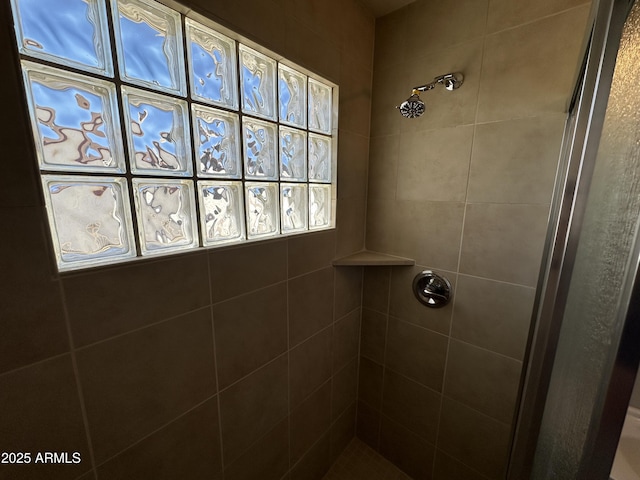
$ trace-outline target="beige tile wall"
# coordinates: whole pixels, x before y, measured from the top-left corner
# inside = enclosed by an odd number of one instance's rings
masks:
[[[56,273],[49,243],[12,32],[8,1],[0,5],[0,60],[4,66],[0,94],[5,114],[12,117],[0,131],[5,157],[5,181],[0,193],[2,271],[0,296],[0,451],[78,451],[83,459],[79,465],[1,466],[2,480],[115,479],[319,479],[355,433],[362,269],[333,270],[331,259],[363,249],[364,242],[372,72],[375,25],[373,17],[354,0],[185,0],[188,6],[339,85],[339,200],[336,230],[234,247],[205,251],[62,275]]]
[[[463,0],[451,3],[421,0],[377,20],[376,27],[366,244],[367,248],[416,259],[417,267],[366,268],[364,280],[357,435],[418,480],[503,479],[521,369],[567,107],[578,68],[590,5],[586,0],[541,1]],[[428,267],[450,279],[454,290],[453,302],[441,309],[431,311],[417,302],[410,289],[413,276]],[[410,96],[412,87],[430,82],[435,76],[457,70],[465,74],[465,84],[453,93],[440,88],[422,94],[427,113],[416,119],[404,119],[394,107]]]

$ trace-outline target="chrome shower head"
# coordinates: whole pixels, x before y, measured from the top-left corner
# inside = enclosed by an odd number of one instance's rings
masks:
[[[411,96],[398,107],[402,115],[407,118],[413,118],[421,116],[425,111],[425,104],[420,98],[417,91],[415,89]]]
[[[425,103],[419,98],[419,93],[431,90],[439,84],[443,85],[446,90],[451,91],[457,89],[462,85],[464,78],[462,74],[458,72],[443,75],[436,77],[433,82],[413,88],[411,96],[407,100],[397,107],[402,115],[407,118],[415,118],[421,116],[425,111]]]

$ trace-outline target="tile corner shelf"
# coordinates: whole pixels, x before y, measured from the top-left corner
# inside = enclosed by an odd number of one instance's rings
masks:
[[[415,265],[415,260],[409,258],[401,257],[373,251],[365,250],[343,257],[336,259],[331,263],[335,266],[411,266]]]

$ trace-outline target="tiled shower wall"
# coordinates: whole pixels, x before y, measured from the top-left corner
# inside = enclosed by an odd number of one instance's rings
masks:
[[[377,20],[371,131],[367,234],[367,248],[417,259],[417,267],[369,268],[365,270],[357,432],[360,437],[417,479],[451,480],[500,479],[504,475],[513,416],[555,174],[567,109],[581,57],[590,5],[583,0],[540,1],[510,0],[462,0],[447,2],[419,1]],[[415,274],[428,267],[449,278],[455,291],[452,303],[440,310],[427,309],[414,299],[410,285]],[[421,95],[426,104],[426,113],[418,119],[403,119],[394,107],[410,95],[412,87],[430,82],[435,76],[456,71],[464,72],[465,81],[459,90],[449,92],[440,87]]]
[[[56,273],[49,245],[14,45],[8,2],[0,4],[0,62],[4,65],[0,91],[4,118],[2,130],[3,186],[0,192],[1,237],[0,340],[0,452],[80,452],[82,462],[68,465],[0,465],[0,480],[115,479],[319,479],[355,432],[358,333],[360,321],[362,270],[332,268],[331,259],[362,249],[364,241],[369,130],[373,60],[374,20],[355,0],[279,0],[231,1],[191,0],[191,8],[340,85],[338,217],[336,230],[234,247],[204,251],[61,275]]]

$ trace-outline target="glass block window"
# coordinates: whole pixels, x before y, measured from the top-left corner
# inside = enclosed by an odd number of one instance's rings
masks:
[[[186,14],[153,0],[10,0],[35,148],[58,268],[62,271],[126,261],[139,257],[162,255],[296,234],[335,227],[337,86],[216,24],[192,13]]]

